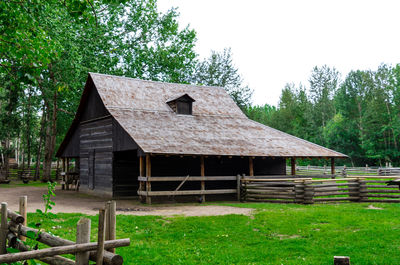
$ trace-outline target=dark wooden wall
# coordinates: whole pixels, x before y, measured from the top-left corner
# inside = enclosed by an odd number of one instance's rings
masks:
[[[92,84],[91,90],[89,91],[87,100],[86,100],[83,110],[80,114],[80,116],[76,118],[79,119],[79,123],[106,116],[111,115],[105,107],[97,91]],[[60,156],[61,157],[79,157],[80,151],[79,149],[80,145],[80,132],[81,124],[75,127],[75,130],[72,135]]]
[[[97,91],[93,86],[91,90],[89,93],[88,98],[83,111],[81,115],[80,120],[81,122],[90,120],[110,115],[108,111],[105,107]]]
[[[80,129],[78,126],[73,133],[71,138],[69,142],[61,155],[61,157],[70,158],[75,158],[79,157],[80,151]]]
[[[138,177],[139,175],[139,160],[136,150],[132,150],[128,151],[124,151],[114,152],[113,161],[113,197],[130,196],[137,196],[137,191],[139,187]]]
[[[81,124],[80,145],[80,177],[82,188],[93,189],[98,193],[103,192],[108,195],[112,195],[112,168],[113,154],[112,121],[112,117]],[[93,156],[94,162],[89,161],[90,153],[93,152]],[[93,163],[93,173],[89,169],[90,163]],[[91,173],[95,175],[90,176]]]
[[[254,173],[256,176],[259,175],[286,175],[286,159],[284,158],[260,158],[256,157],[253,161]]]
[[[116,153],[118,151],[122,151],[135,150],[135,153],[138,148],[138,146],[134,140],[130,136],[113,117],[113,149]]]

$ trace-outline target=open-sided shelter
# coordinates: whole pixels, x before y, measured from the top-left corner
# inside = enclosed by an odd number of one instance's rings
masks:
[[[149,203],[151,196],[168,195],[168,191],[179,189],[180,193],[190,195],[203,194],[234,193],[232,187],[236,187],[236,176],[244,174],[248,176],[267,175],[286,175],[286,159],[291,159],[293,164],[295,158],[345,158],[345,155],[282,132],[248,119],[223,88],[156,82],[101,74],[89,73],[76,115],[56,155],[61,158],[75,158],[79,168],[81,189],[111,197],[142,195],[146,197]],[[176,181],[191,179],[179,188]],[[293,176],[295,168],[291,167]]]

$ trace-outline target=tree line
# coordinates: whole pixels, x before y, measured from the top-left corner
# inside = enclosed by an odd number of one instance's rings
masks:
[[[19,1],[5,0],[0,2],[0,138],[1,172],[8,172],[10,157],[18,159],[23,168],[35,168],[35,178],[39,178],[39,170],[43,166],[43,180],[49,179],[55,151],[64,137],[71,123],[78,105],[88,72],[95,72],[150,80],[167,82],[224,86],[243,110],[249,103],[252,91],[242,84],[242,80],[232,62],[231,52],[228,48],[221,52],[212,52],[209,58],[202,59],[195,53],[196,31],[187,26],[182,28],[178,23],[179,12],[173,8],[164,13],[157,12],[157,0],[71,0],[67,1],[51,0],[25,0]]]
[[[245,110],[249,118],[296,136],[349,155],[348,164],[358,166],[370,165],[383,166],[389,163],[400,167],[400,65],[392,66],[382,64],[375,70],[356,70],[349,72],[342,81],[340,73],[334,68],[326,66],[314,67],[308,81],[308,86],[291,84],[287,84],[282,90],[279,102],[277,107],[268,105],[260,106],[250,106]]]

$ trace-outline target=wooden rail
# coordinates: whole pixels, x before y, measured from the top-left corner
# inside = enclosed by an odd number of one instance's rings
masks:
[[[189,176],[187,179],[187,176],[183,176],[163,177],[159,177],[155,176],[157,177],[138,177],[138,181],[142,181],[147,182],[147,181],[156,182],[177,181],[182,181],[186,179],[186,181],[214,181],[237,180],[237,176],[204,176],[206,177],[200,176]]]
[[[357,167],[335,166],[336,175],[330,175],[330,170],[328,166],[300,166],[296,165],[296,171],[297,175],[311,175],[315,178],[319,177],[323,178],[335,176],[343,176],[362,175],[366,175],[387,176],[400,175],[400,168],[388,167],[371,167],[367,165],[364,167]],[[291,167],[287,167],[286,170],[287,174],[290,174],[292,170]]]
[[[296,203],[311,204],[317,202],[336,202],[340,201],[363,202],[400,202],[400,185],[388,185],[388,181],[393,180],[400,180],[400,176],[363,176],[360,177],[329,179],[294,178],[280,179],[263,179],[245,178],[241,180],[241,193],[240,197],[242,201],[276,202],[289,203]]]
[[[99,218],[98,241],[95,243],[90,243],[90,235],[91,223],[90,219],[83,218],[78,222],[77,227],[76,242],[67,240],[42,231],[25,226],[26,220],[26,216],[19,215],[14,212],[7,209],[7,203],[1,203],[0,243],[0,264],[29,259],[37,259],[45,263],[53,265],[78,265],[89,264],[89,260],[96,261],[98,265],[123,265],[123,258],[119,255],[113,253],[113,249],[117,247],[127,246],[131,243],[129,239],[115,239],[116,225],[116,217],[115,219],[116,208],[115,201],[107,203],[105,209],[99,209]],[[50,248],[35,250],[30,248],[21,240],[17,240],[18,236],[32,237],[32,234],[39,235],[36,239],[39,242],[49,246]],[[27,198],[24,196],[20,198],[21,202],[19,212],[26,213]],[[7,254],[6,246],[22,251],[19,253]],[[74,261],[61,256],[61,254],[76,254],[76,260]]]
[[[147,199],[156,196],[174,196],[193,195],[197,195],[201,196],[201,202],[205,201],[205,195],[230,194],[237,194],[238,199],[240,199],[240,183],[241,175],[235,176],[139,176],[137,180],[141,183],[138,192],[137,190],[138,195],[142,198],[146,198],[147,203],[152,201]],[[205,182],[209,181],[236,181],[236,189],[206,189]],[[177,182],[175,190],[167,190],[155,191],[150,189],[151,185],[148,185],[155,182]],[[200,182],[199,189],[193,190],[181,189],[186,182],[193,182],[195,181]]]

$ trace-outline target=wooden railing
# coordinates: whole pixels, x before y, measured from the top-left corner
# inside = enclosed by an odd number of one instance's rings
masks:
[[[138,177],[138,181],[142,183],[141,186],[147,187],[146,182],[177,182],[177,187],[173,190],[160,191],[144,190],[138,190],[138,195],[147,197],[158,196],[165,196],[188,195],[199,195],[222,194],[238,194],[239,198],[240,185],[240,181],[241,177],[240,175],[237,176],[168,176],[170,177],[165,176],[159,177],[160,176],[144,177]],[[236,189],[212,189],[186,190],[181,190],[181,187],[187,182],[192,182],[197,180],[198,182],[207,181],[237,181]]]
[[[276,202],[281,203],[297,203],[310,204],[318,202],[348,201],[355,202],[400,202],[400,183],[387,183],[392,180],[400,180],[400,176],[365,176],[361,177],[328,179],[296,178],[274,178],[276,179],[266,178],[262,179],[258,178],[242,178],[240,197],[242,201]]]
[[[123,258],[119,255],[115,254],[115,248],[130,245],[130,239],[116,239],[116,201],[107,202],[105,208],[99,210],[99,219],[97,232],[98,236],[97,242],[90,243],[91,233],[91,219],[85,218],[81,218],[77,224],[76,242],[64,239],[47,232],[26,226],[27,222],[27,196],[20,197],[19,211],[21,215],[10,210],[5,202],[1,202],[0,244],[0,264],[10,264],[14,262],[36,259],[47,264],[69,265],[84,264],[89,264],[89,260],[94,261],[98,264],[111,265],[123,265]],[[25,243],[26,237],[46,245],[50,248],[39,249],[30,247]],[[75,261],[61,256],[63,254],[75,254]]]
[[[364,167],[356,167],[336,166],[335,169],[336,173],[334,174],[338,177],[364,175],[387,176],[400,175],[400,168],[388,167],[370,167],[367,165]],[[306,175],[319,176],[330,176],[330,166],[300,166],[296,165],[296,174],[304,176]],[[291,167],[286,167],[287,174],[290,174],[291,170]]]
[[[35,169],[24,169],[10,168],[7,172],[4,168],[0,168],[0,179],[17,180],[31,180],[34,178],[35,174]],[[58,178],[58,175],[60,170],[55,169],[51,169],[51,177],[53,180]],[[43,172],[41,168],[39,171],[39,175],[38,177],[42,176]]]

